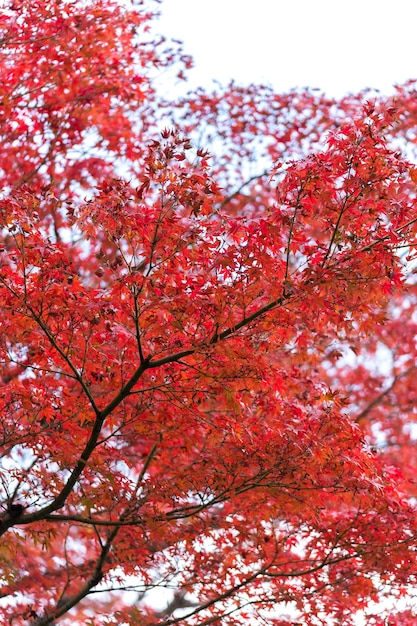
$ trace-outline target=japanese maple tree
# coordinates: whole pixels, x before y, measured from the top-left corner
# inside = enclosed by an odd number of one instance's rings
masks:
[[[361,612],[369,624],[417,624],[412,605],[398,613],[385,608],[403,596],[411,599],[416,577],[416,325],[415,239],[417,228],[417,169],[412,160],[417,137],[417,90],[413,81],[398,88],[394,99],[359,94],[335,101],[310,90],[277,95],[269,87],[232,85],[170,101],[159,95],[154,82],[167,71],[182,79],[191,59],[149,30],[156,4],[105,0],[9,0],[0,18],[1,246],[0,250],[1,564],[0,613],[3,623],[18,626],[58,624],[125,625],[353,624]]]

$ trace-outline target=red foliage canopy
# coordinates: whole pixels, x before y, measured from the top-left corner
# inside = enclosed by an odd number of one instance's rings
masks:
[[[0,614],[4,624],[40,626],[50,624],[128,625],[351,624],[362,610],[369,624],[416,624],[412,609],[386,619],[380,601],[409,595],[416,578],[416,323],[415,239],[417,228],[417,169],[410,160],[416,140],[417,93],[413,82],[398,89],[396,99],[351,96],[339,102],[305,90],[279,96],[267,87],[230,87],[169,102],[160,98],[151,83],[161,70],[172,68],[181,76],[190,59],[149,35],[150,13],[140,6],[108,1],[10,0],[1,17],[0,118],[1,235],[0,272],[1,486],[2,490]]]

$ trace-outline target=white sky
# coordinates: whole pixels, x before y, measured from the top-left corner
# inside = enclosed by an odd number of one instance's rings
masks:
[[[391,91],[392,85],[417,76],[417,0],[245,0],[164,0],[160,8],[162,15],[155,29],[169,37],[182,39],[185,51],[194,57],[195,68],[189,75],[191,79],[190,86],[211,84],[211,79],[217,79],[224,83],[233,78],[240,83],[271,83],[279,93],[294,87],[308,86],[322,88],[327,94],[338,96],[367,87],[377,88],[386,93]]]

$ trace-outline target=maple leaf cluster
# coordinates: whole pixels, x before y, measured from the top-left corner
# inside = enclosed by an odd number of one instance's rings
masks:
[[[411,598],[417,575],[416,544],[416,292],[417,170],[412,158],[417,139],[417,87],[412,81],[398,88],[396,99],[358,95],[336,101],[309,90],[280,95],[266,86],[230,86],[169,101],[154,88],[155,75],[172,68],[181,78],[191,59],[152,34],[149,25],[155,11],[137,3],[92,0],[84,2],[8,0],[0,20],[0,232],[0,398],[1,424],[0,615],[5,624],[28,626],[55,624],[132,625],[350,624],[363,614],[369,624],[417,624],[412,606],[385,616],[387,601]]]

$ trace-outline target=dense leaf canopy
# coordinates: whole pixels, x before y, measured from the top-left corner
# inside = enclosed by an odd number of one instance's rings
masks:
[[[413,162],[417,133],[417,90],[413,81],[397,89],[395,99],[358,94],[337,102],[311,90],[278,95],[270,87],[229,85],[171,100],[159,95],[154,82],[167,72],[182,80],[191,59],[151,32],[152,10],[142,4],[101,0],[9,0],[0,18],[0,229],[0,352],[1,620],[13,626],[82,625],[190,626],[256,624],[350,625],[361,614],[371,626],[416,624],[411,601],[417,576],[416,547],[416,292],[417,170]]]

